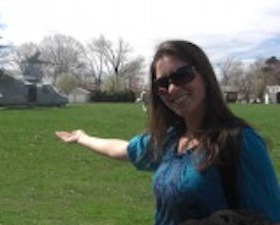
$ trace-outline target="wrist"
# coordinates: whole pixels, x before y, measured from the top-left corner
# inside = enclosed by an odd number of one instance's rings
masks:
[[[83,132],[79,134],[77,138],[76,143],[81,144],[83,144],[85,140],[88,136],[88,135]]]

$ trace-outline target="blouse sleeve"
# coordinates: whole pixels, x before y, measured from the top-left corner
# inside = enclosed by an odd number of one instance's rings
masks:
[[[139,135],[132,138],[129,142],[129,144],[127,148],[127,153],[129,161],[138,169],[141,170],[147,170],[152,171],[156,170],[159,164],[159,160],[155,161],[152,160],[153,149],[151,149],[148,145],[150,137],[149,135],[145,134],[141,135]]]
[[[238,168],[238,182],[240,198],[240,202],[241,208],[261,213],[268,217],[272,222],[280,222],[280,191],[275,172],[274,171],[272,163],[269,157],[267,149],[265,144],[262,138],[252,129],[247,128],[242,131],[242,145],[240,155],[240,164]]]

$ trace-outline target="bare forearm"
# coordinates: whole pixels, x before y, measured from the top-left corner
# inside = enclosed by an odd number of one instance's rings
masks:
[[[118,139],[112,139],[100,138],[88,135],[82,130],[76,130],[72,131],[56,131],[55,133],[58,138],[67,143],[76,143],[81,145],[99,154],[112,158],[116,159],[123,160],[127,158],[127,150],[128,142],[124,140]]]
[[[77,141],[77,143],[99,154],[112,158],[122,160],[126,159],[126,151],[128,144],[128,142],[124,140],[118,139],[111,139],[99,138],[86,135],[82,135]]]

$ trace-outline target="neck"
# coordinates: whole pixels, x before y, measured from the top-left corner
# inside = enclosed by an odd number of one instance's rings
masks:
[[[189,135],[193,135],[199,130],[201,126],[203,121],[204,112],[202,109],[201,111],[191,114],[185,116],[184,119],[187,129],[187,134]]]

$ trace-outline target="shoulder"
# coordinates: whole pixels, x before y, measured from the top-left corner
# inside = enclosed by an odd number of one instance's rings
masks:
[[[129,141],[129,143],[127,149],[127,156],[130,162],[139,170],[155,170],[157,167],[157,163],[152,163],[154,149],[153,148],[150,144],[150,135],[148,134],[143,134],[135,136]]]
[[[242,140],[246,142],[251,141],[257,141],[263,144],[265,144],[263,139],[258,132],[254,129],[250,127],[246,127],[241,130]]]
[[[274,180],[275,178],[274,169],[265,143],[263,139],[253,128],[247,128],[242,131],[241,146],[240,150],[239,167],[239,177],[243,179],[246,184],[249,180],[252,183],[257,182],[255,183],[260,183],[267,179],[270,180]]]
[[[151,143],[151,135],[147,133],[145,134],[137,135],[130,139],[127,149],[127,152],[128,158],[137,169],[151,170],[155,170],[159,164],[161,160],[161,157],[154,158],[156,149],[155,147],[155,143]],[[173,144],[176,139],[174,138],[178,135],[177,134],[173,128],[171,128],[167,131],[162,152],[164,155],[164,151],[169,148],[168,147],[172,142]]]
[[[128,157],[131,161],[135,161],[142,153],[147,147],[150,139],[150,136],[147,134],[139,134],[141,135],[137,135],[131,138],[129,141],[128,148],[127,146]]]
[[[257,167],[262,166],[264,167],[268,166],[270,167],[271,162],[269,157],[268,150],[266,144],[264,140],[257,131],[251,128],[244,128],[241,132],[241,140],[240,153],[240,157],[241,163],[244,162],[242,163],[250,162],[251,167]]]
[[[128,151],[128,153],[137,153],[139,154],[144,151],[148,149],[146,148],[153,148],[154,144],[152,143],[150,143],[151,137],[151,135],[147,133],[143,133],[145,134],[140,134],[133,137],[129,140],[129,144],[127,149]],[[169,142],[174,140],[174,139],[177,135],[177,133],[174,128],[173,129],[172,127],[167,130],[166,136],[164,141],[164,145],[167,145]]]
[[[277,222],[280,221],[280,197],[279,186],[273,166],[265,143],[262,137],[258,133],[257,131],[251,128],[244,128],[241,133],[241,137],[240,160],[238,168],[238,182],[240,198],[240,203],[243,208],[252,210],[263,213],[271,219],[271,221]]]
[[[266,144],[264,140],[257,131],[252,128],[243,128],[241,132],[241,155],[244,154],[249,154],[250,156],[254,155],[255,157],[253,158],[258,158],[262,159],[261,157],[265,155],[266,156],[268,155],[267,148]]]

